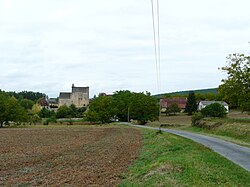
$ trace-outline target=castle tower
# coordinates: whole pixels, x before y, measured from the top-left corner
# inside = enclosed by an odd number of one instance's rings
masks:
[[[88,105],[89,105],[89,87],[75,87],[73,83],[72,85],[72,92],[70,93],[61,92],[59,96],[59,107],[63,105],[71,106],[69,105],[73,104],[78,108],[80,107],[84,107]]]

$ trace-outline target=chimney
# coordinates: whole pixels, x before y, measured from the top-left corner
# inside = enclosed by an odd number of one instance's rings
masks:
[[[72,85],[72,88],[74,88],[74,82]]]

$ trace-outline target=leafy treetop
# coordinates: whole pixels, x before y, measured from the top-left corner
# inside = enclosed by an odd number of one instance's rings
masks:
[[[219,93],[222,98],[230,104],[230,107],[239,107],[244,111],[250,111],[250,56],[244,54],[240,54],[236,53],[235,54],[231,54],[227,57],[228,61],[228,65],[224,67],[220,68],[227,73],[227,78],[222,80],[223,84],[219,86]]]

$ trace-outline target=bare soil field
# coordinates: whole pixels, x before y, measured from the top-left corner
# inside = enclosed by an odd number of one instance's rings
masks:
[[[123,172],[126,172],[128,167],[137,156],[138,151],[142,143],[142,137],[139,130],[130,128],[112,127],[91,127],[89,128],[77,126],[69,127],[48,127],[36,128],[0,129],[0,186],[117,186],[121,181],[120,177]]]

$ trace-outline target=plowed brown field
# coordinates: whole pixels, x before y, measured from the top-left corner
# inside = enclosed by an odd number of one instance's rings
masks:
[[[113,127],[93,127],[89,128],[76,126],[77,127],[60,127],[50,128],[51,127],[38,128],[0,129],[0,186],[117,186],[121,180],[119,176],[125,171],[131,163],[137,156],[138,150],[141,145],[142,136],[138,130],[129,128]]]

